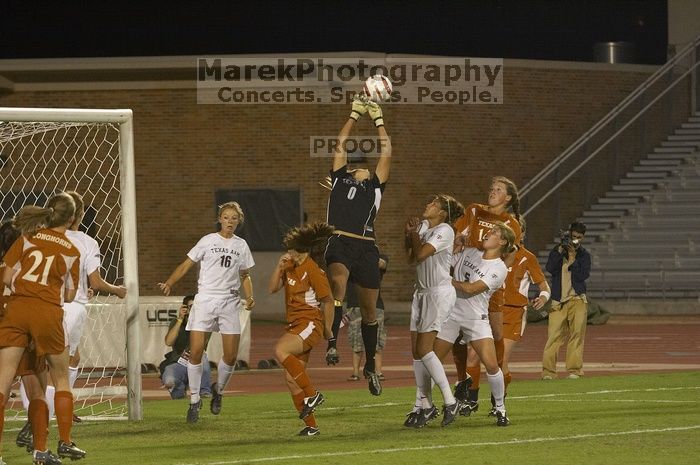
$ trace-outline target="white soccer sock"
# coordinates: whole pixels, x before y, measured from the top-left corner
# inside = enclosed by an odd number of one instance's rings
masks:
[[[53,417],[54,419],[55,405],[55,394],[56,390],[54,386],[48,385],[45,393],[48,409],[48,417],[50,421]]]
[[[198,403],[200,399],[200,394],[199,396],[202,375],[203,371],[202,363],[194,365],[188,362],[187,370],[188,376],[188,381],[191,395],[190,402],[192,404]]]
[[[77,367],[69,367],[69,384],[71,391],[73,388],[76,380],[77,380],[79,373],[79,368]]]
[[[46,391],[45,395],[48,408],[48,417],[50,421],[54,416],[54,403],[55,387],[50,385],[46,387]],[[20,396],[24,407],[28,412],[29,401],[23,384],[20,380]]]
[[[413,405],[417,408],[428,408],[432,405],[431,392],[431,380],[430,376],[421,360],[413,360],[414,374],[417,386],[415,404]]]
[[[442,364],[439,359],[432,350],[421,359],[426,369],[432,378],[441,390],[445,405],[453,405],[456,401],[452,393],[451,388]]]
[[[218,364],[217,371],[217,390],[219,394],[223,394],[224,390],[228,383],[234,371],[234,366],[228,365],[221,359]]]
[[[28,411],[29,402],[23,382],[20,379],[20,395],[23,406],[26,411]]]
[[[505,411],[504,400],[504,393],[505,387],[503,373],[499,367],[498,373],[492,375],[487,373],[487,376],[490,387],[495,400],[495,406],[496,410],[503,412]]]

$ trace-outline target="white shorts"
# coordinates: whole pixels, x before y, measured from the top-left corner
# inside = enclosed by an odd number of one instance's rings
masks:
[[[63,307],[64,313],[63,323],[65,336],[65,343],[69,350],[70,356],[74,356],[80,343],[87,318],[86,306],[83,303],[71,302],[69,303],[65,303]]]
[[[466,344],[470,342],[488,338],[493,338],[491,327],[488,319],[464,319],[458,318],[453,311],[445,321],[439,331],[436,337],[453,344],[461,332],[463,336],[460,344]]]
[[[410,331],[424,333],[434,331],[439,331],[443,323],[451,312],[456,300],[456,291],[454,287],[450,285],[423,290],[416,290],[413,295],[410,324]]]
[[[222,296],[210,296],[197,294],[190,312],[186,329],[187,331],[218,332],[222,334],[241,334],[240,316],[241,306],[239,297],[230,295]]]

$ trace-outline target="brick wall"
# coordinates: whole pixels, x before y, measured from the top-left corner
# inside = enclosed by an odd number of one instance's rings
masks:
[[[111,108],[130,108],[134,111],[140,278],[142,294],[156,294],[156,283],[165,279],[194,243],[212,228],[214,193],[218,188],[301,188],[309,220],[324,219],[327,192],[316,184],[327,174],[331,160],[309,157],[308,136],[337,134],[350,109],[341,105],[284,105],[274,106],[196,105],[195,89],[166,89],[160,90],[44,91],[21,92],[0,96],[0,106]],[[505,175],[522,185],[647,77],[649,72],[616,71],[609,69],[566,69],[507,66],[504,81],[505,104],[494,106],[406,105],[385,108],[386,127],[393,141],[394,155],[391,176],[376,224],[379,246],[394,259],[383,284],[387,299],[409,299],[413,281],[413,270],[402,261],[403,224],[407,216],[421,214],[424,203],[432,193],[449,192],[465,203],[484,200],[491,175]],[[182,294],[195,287],[196,275],[192,272],[175,289]],[[375,134],[368,121],[360,121],[355,133]],[[257,282],[260,291],[266,283]]]

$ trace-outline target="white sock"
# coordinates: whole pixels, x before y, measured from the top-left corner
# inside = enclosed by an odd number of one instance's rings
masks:
[[[456,401],[452,393],[451,388],[442,364],[439,359],[432,350],[421,359],[426,369],[432,378],[441,390],[445,405],[453,405]]]
[[[199,393],[203,371],[202,363],[194,365],[188,361],[187,371],[188,375],[188,381],[191,395],[190,402],[192,404],[198,403],[200,399]]]
[[[56,390],[54,386],[48,385],[45,393],[48,409],[48,416],[49,420],[54,419],[55,405],[55,392]]]
[[[415,377],[417,387],[414,407],[419,408],[430,408],[432,404],[431,393],[431,380],[430,376],[421,360],[413,360],[414,375]]]
[[[26,391],[24,387],[23,383],[20,379],[20,394],[21,400],[24,408],[28,413],[29,400],[27,396]]]
[[[217,390],[219,394],[222,394],[230,379],[234,371],[234,366],[227,365],[222,359],[218,362],[217,375]]]
[[[487,376],[491,391],[492,395],[494,396],[495,402],[495,407],[497,411],[505,412],[504,399],[504,394],[505,386],[503,374],[499,367],[498,373],[492,375],[487,373]]]
[[[76,380],[77,380],[79,373],[79,368],[77,367],[69,367],[69,385],[71,390],[72,390]]]

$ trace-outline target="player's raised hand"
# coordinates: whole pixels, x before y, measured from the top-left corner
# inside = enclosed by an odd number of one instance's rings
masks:
[[[409,234],[415,231],[420,223],[420,219],[416,217],[410,217],[406,222],[405,226],[405,230],[406,234]]]
[[[370,101],[366,104],[367,106],[367,110],[369,115],[372,119],[376,127],[384,126],[383,113],[381,107],[375,102]]]
[[[368,112],[368,105],[367,101],[357,94],[353,99],[352,106],[351,115],[350,113],[350,118],[356,121],[363,115]]]

